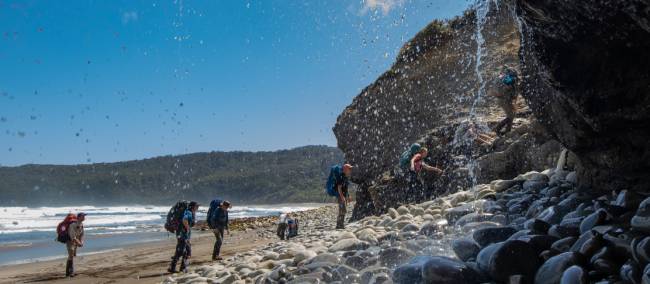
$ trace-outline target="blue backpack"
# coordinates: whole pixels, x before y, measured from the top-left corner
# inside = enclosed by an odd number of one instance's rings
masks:
[[[340,165],[336,165],[331,168],[329,176],[327,180],[326,187],[326,193],[331,196],[336,197],[338,197],[338,193],[336,189],[336,185],[337,181],[339,181],[343,179],[342,167]]]
[[[420,151],[421,147],[421,145],[417,143],[413,143],[408,150],[407,150],[401,154],[400,158],[399,165],[401,169],[406,170],[410,168],[410,162],[413,157],[414,156]]]
[[[518,76],[516,71],[512,69],[507,69],[506,68],[505,73],[502,79],[502,83],[509,86],[513,85],[516,81]]]
[[[207,217],[206,221],[209,227],[209,228],[213,229],[215,228],[214,224],[216,216],[216,214],[223,201],[224,200],[219,199],[215,199],[211,201],[209,209],[207,213]]]

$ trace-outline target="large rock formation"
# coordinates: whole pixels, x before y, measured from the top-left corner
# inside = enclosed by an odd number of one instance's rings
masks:
[[[560,145],[551,139],[534,120],[523,104],[513,132],[496,140],[493,147],[472,146],[470,154],[453,143],[454,137],[463,121],[474,115],[483,125],[494,126],[504,115],[493,97],[484,95],[476,96],[481,82],[476,72],[477,40],[476,12],[470,10],[463,16],[447,22],[434,21],[419,33],[403,47],[392,67],[358,95],[339,117],[334,128],[339,147],[343,150],[348,161],[356,165],[353,180],[360,184],[354,215],[355,219],[374,213],[380,213],[389,207],[395,207],[404,202],[405,184],[391,172],[397,163],[400,154],[413,142],[419,142],[430,148],[429,162],[445,169],[445,174],[441,177],[425,175],[425,196],[466,188],[477,182],[484,182],[500,178],[513,178],[519,173],[534,169],[542,169],[552,165],[560,151]],[[498,6],[492,5],[482,29],[482,35],[485,40],[480,67],[487,91],[492,88],[496,75],[502,64],[517,65],[520,38],[511,1],[500,1]],[[473,170],[468,168],[472,163],[480,166]]]
[[[400,153],[411,143],[427,134],[431,129],[459,121],[468,117],[468,112],[475,97],[478,84],[475,71],[476,55],[476,35],[475,16],[474,11],[469,11],[463,16],[446,23],[435,21],[427,26],[402,48],[393,66],[373,83],[364,89],[340,115],[334,128],[339,148],[343,150],[350,162],[360,166],[354,177],[360,180],[367,180],[375,178],[395,163]],[[504,63],[516,64],[519,45],[519,36],[510,11],[506,6],[490,15],[483,34],[487,45],[482,70],[494,70]],[[477,109],[481,114],[498,111],[492,101],[483,100]]]
[[[579,180],[582,187],[600,190],[627,189],[647,191],[650,186],[650,0],[545,1],[518,0],[516,4],[522,27],[521,65],[524,81],[523,95],[540,121],[568,148],[580,157]]]

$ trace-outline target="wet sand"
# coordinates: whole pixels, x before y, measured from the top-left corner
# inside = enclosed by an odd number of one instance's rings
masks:
[[[166,271],[175,247],[175,239],[171,238],[167,240],[141,244],[126,247],[121,250],[76,257],[75,265],[77,276],[73,278],[65,278],[65,259],[7,266],[0,267],[0,283],[159,283],[170,275]],[[274,226],[270,221],[267,225],[252,229],[243,229],[239,231],[232,231],[230,235],[227,235],[221,253],[224,257],[274,242],[273,233]],[[193,253],[191,265],[197,265],[202,263],[211,262],[211,255],[214,242],[214,237],[209,231],[195,232],[192,239]],[[61,244],[61,250],[66,250]],[[82,247],[78,253],[83,253]]]

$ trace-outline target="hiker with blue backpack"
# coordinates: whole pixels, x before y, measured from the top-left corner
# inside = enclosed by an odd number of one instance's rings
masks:
[[[191,235],[191,229],[195,223],[196,211],[198,210],[199,204],[194,201],[188,203],[185,201],[180,201],[171,209],[168,215],[168,223],[172,224],[176,224],[177,228],[174,230],[176,234],[177,242],[174,255],[171,262],[168,272],[172,273],[176,273],[176,265],[179,259],[182,259],[180,271],[187,272],[187,268],[189,264],[189,260],[191,256],[191,245],[190,241]],[[169,219],[170,213],[173,219],[171,223]],[[170,225],[166,223],[166,228]]]
[[[499,105],[504,110],[506,117],[496,125],[494,130],[497,135],[503,135],[511,131],[514,119],[516,115],[516,108],[514,104],[517,96],[517,91],[518,75],[516,69],[504,64],[498,76],[495,88],[492,90],[491,95],[496,97]],[[502,131],[505,126],[505,132]]]
[[[326,184],[326,193],[329,195],[337,198],[339,210],[337,220],[336,229],[344,229],[345,217],[349,200],[348,185],[349,187],[349,179],[351,175],[353,167],[349,164],[344,164],[343,166],[337,165],[332,166]]]
[[[399,167],[397,171],[399,176],[405,179],[407,183],[407,189],[405,199],[406,202],[419,202],[425,200],[424,185],[419,176],[422,170],[436,173],[440,175],[444,172],[437,167],[428,165],[424,160],[428,155],[428,149],[417,143],[413,143],[400,157]]]
[[[229,234],[229,230],[228,225],[229,221],[228,212],[231,206],[230,202],[225,200],[215,199],[210,203],[210,207],[207,214],[207,222],[210,229],[212,229],[216,239],[213,249],[212,260],[214,261],[223,259],[220,255],[221,245],[222,247],[224,236],[224,232]]]

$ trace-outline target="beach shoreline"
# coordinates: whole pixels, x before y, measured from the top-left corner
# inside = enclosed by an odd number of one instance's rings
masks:
[[[79,257],[75,261],[78,276],[71,279],[64,277],[64,270],[65,262],[63,258],[19,264],[15,264],[0,266],[0,283],[28,283],[37,282],[60,283],[160,283],[170,275],[166,270],[176,245],[175,238],[171,237],[166,239],[129,245],[107,251],[84,254],[82,247]],[[275,233],[277,216],[264,216],[262,217],[248,217],[231,220],[231,234],[225,238],[222,255],[226,257],[266,245],[277,240]],[[204,224],[200,223],[196,225],[197,230],[192,240],[193,249],[192,266],[210,262],[214,237]],[[317,208],[292,213],[302,216],[307,216]],[[65,251],[62,244],[60,250]],[[328,204],[321,204],[320,208]]]

